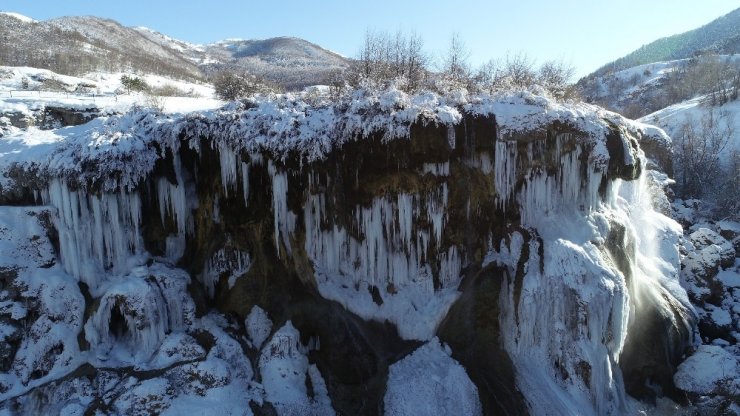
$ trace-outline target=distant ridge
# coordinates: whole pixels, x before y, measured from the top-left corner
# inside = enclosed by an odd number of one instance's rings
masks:
[[[707,52],[721,54],[729,54],[740,53],[740,8],[739,8],[699,28],[679,34],[659,39],[641,47],[633,52],[602,67],[586,78],[595,75],[603,75],[610,72],[614,72],[644,64],[688,58],[698,53]]]
[[[40,21],[13,12],[0,12],[0,66],[25,66],[48,69],[61,74],[78,76],[97,71],[145,73],[162,75],[184,80],[203,80],[214,72],[227,68],[246,72],[263,77],[287,89],[300,89],[308,85],[325,84],[333,72],[342,70],[350,64],[348,59],[305,40],[292,37],[279,37],[263,40],[227,40],[208,45],[196,45],[176,39],[144,27],[126,27],[113,20],[90,16],[72,16]]]

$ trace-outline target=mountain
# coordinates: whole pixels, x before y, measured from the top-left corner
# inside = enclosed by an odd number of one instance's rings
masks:
[[[226,40],[205,46],[205,54],[210,58],[209,62],[204,61],[203,68],[206,72],[225,67],[245,70],[249,73],[257,75],[290,89],[300,88],[310,85],[327,83],[333,72],[342,70],[349,64],[349,60],[336,53],[330,51],[302,39],[291,37],[278,37],[264,40]]]
[[[95,71],[144,73],[163,75],[185,80],[202,80],[215,71],[226,68],[243,71],[263,77],[287,89],[299,89],[309,85],[326,83],[330,74],[347,66],[350,60],[302,39],[283,37],[261,40],[227,40],[208,45],[194,45],[143,27],[126,27],[113,20],[89,16],[79,17],[67,17],[38,21],[13,13],[0,13],[0,66],[27,66],[46,69],[65,75],[80,75]]]
[[[740,53],[740,7],[724,16],[720,17],[701,27],[687,32],[659,39],[641,47],[631,53],[608,64],[596,71],[594,75],[602,75],[609,72],[613,72],[649,63],[689,58],[699,53],[733,54]]]
[[[178,51],[162,43],[154,42],[133,29],[125,27],[112,20],[88,16],[84,17],[66,17],[42,21],[25,20],[11,14],[0,14],[0,37],[3,41],[0,45],[0,64],[7,66],[25,66],[49,69],[61,74],[78,75],[94,71],[121,72],[125,70],[134,72],[151,73],[176,77],[182,79],[202,79],[202,73],[196,64],[188,60]]]

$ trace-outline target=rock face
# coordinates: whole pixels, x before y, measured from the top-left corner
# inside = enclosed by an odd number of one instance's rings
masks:
[[[313,109],[299,102],[254,102],[209,114],[173,119],[138,113],[92,125],[85,141],[67,137],[40,162],[14,161],[3,189],[11,194],[34,195],[56,209],[53,231],[58,235],[59,273],[79,282],[85,323],[74,323],[80,342],[75,360],[54,364],[67,379],[30,390],[55,379],[40,374],[37,384],[13,377],[20,371],[15,358],[6,379],[5,398],[21,408],[34,401],[32,394],[59,395],[72,406],[69,379],[86,386],[80,408],[174,410],[188,394],[211,399],[227,391],[257,414],[286,414],[297,409],[344,414],[409,414],[393,381],[407,376],[465,381],[448,389],[426,413],[437,414],[453,400],[479,395],[465,407],[472,413],[624,413],[628,394],[646,396],[641,389],[649,379],[670,393],[676,366],[691,339],[692,318],[685,292],[677,289],[679,225],[653,210],[638,136],[656,133],[590,106],[563,106],[529,94],[452,103],[433,96],[408,97],[394,90],[380,96],[360,97],[344,106]],[[433,382],[414,397],[432,397]],[[99,386],[109,378],[114,387],[107,392]],[[437,367],[421,365],[427,359],[438,360]],[[134,376],[119,369],[134,366]],[[27,172],[43,172],[30,180]]]
[[[46,130],[59,128],[69,126],[77,126],[88,122],[99,116],[100,109],[94,107],[90,108],[69,108],[62,106],[43,106],[43,107],[29,113],[15,112],[10,112],[0,113],[0,122],[4,120],[4,125],[0,125],[0,138],[3,132],[2,127],[8,128],[13,127],[23,129],[33,126]]]

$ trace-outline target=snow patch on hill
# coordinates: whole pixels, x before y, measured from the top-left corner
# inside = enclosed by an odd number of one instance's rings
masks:
[[[725,124],[730,127],[733,133],[726,146],[721,150],[720,159],[726,164],[733,152],[740,153],[740,100],[732,101],[723,105],[714,107],[705,104],[709,98],[706,94],[670,106],[643,117],[639,121],[659,126],[663,129],[672,137],[677,138],[681,136],[681,129],[685,123],[691,123],[697,125],[711,112],[723,128]]]
[[[27,23],[33,23],[37,21],[34,19],[19,13],[11,12],[0,12],[1,15],[9,16],[14,18],[22,22]]]

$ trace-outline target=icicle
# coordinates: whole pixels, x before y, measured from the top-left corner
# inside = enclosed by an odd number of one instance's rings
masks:
[[[220,167],[221,179],[222,188],[226,197],[228,197],[230,189],[235,190],[236,188],[238,175],[237,170],[240,165],[239,164],[238,156],[231,147],[223,143],[219,143],[218,147]]]
[[[241,162],[241,171],[242,191],[244,202],[245,207],[248,206],[249,190],[249,173],[250,163]]]
[[[272,161],[268,161],[268,171],[272,179],[273,208],[274,220],[274,233],[275,247],[280,257],[280,238],[282,235],[282,241],[289,255],[291,254],[290,238],[294,232],[296,217],[289,209],[287,205],[288,179],[286,172],[278,172],[277,168],[273,165]]]
[[[443,163],[423,163],[422,170],[423,174],[430,174],[436,176],[449,176],[450,172],[450,166],[448,161]]]
[[[200,278],[210,298],[214,298],[215,288],[221,276],[225,273],[229,273],[227,280],[229,289],[233,288],[234,284],[236,283],[236,279],[247,273],[251,267],[251,258],[248,253],[237,250],[226,250],[222,248],[212,255],[210,259],[205,263],[204,269],[200,276]]]
[[[442,185],[438,193],[430,193],[426,204],[427,208],[427,215],[429,220],[432,225],[432,230],[436,243],[436,247],[440,247],[441,243],[443,227],[445,221],[447,217],[448,189],[446,181]]]
[[[51,205],[57,208],[56,227],[60,235],[60,257],[66,271],[92,287],[96,287],[104,270],[109,270],[115,273],[126,273],[130,257],[141,253],[142,246],[139,228],[141,220],[141,204],[138,194],[121,192],[113,194],[107,193],[97,196],[69,190],[65,181],[61,179],[52,179],[46,191],[42,192],[42,198],[45,204]]]
[[[448,126],[447,127],[447,139],[450,149],[454,150],[456,146],[456,135],[454,126],[450,125]]]
[[[426,339],[430,337],[449,306],[456,298],[463,258],[455,246],[441,249],[446,226],[449,192],[447,184],[443,183],[425,195],[400,193],[392,197],[376,197],[367,205],[356,205],[347,222],[335,223],[333,214],[328,209],[328,196],[324,193],[309,193],[303,212],[305,235],[305,251],[314,266],[319,292],[326,298],[338,301],[350,310],[367,319],[388,320],[397,324],[402,337],[409,339]],[[435,275],[442,283],[442,287],[435,288]],[[309,191],[313,190],[313,179],[309,179]]]
[[[497,140],[495,146],[494,179],[499,207],[505,208],[513,192],[516,183],[517,167],[517,143]]]
[[[186,195],[185,185],[182,177],[180,159],[177,155],[173,158],[174,171],[175,170],[177,183],[173,184],[163,177],[158,178],[156,185],[157,194],[160,211],[161,222],[166,225],[166,219],[168,216],[172,218],[177,226],[178,233],[185,234],[189,217],[189,208]]]

